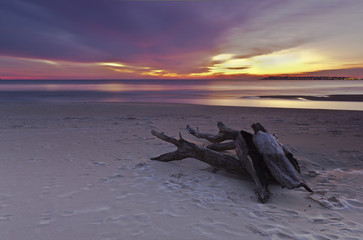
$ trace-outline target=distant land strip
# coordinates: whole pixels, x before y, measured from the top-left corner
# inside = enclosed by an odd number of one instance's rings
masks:
[[[269,76],[261,79],[264,80],[363,80],[363,79],[359,78],[350,77],[332,76]]]
[[[288,99],[303,100],[322,101],[337,101],[356,102],[363,102],[363,95],[336,95],[318,96],[314,96],[296,95],[273,95],[269,96],[257,96],[260,98],[265,98],[284,99]]]

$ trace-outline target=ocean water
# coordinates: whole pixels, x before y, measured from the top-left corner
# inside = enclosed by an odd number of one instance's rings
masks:
[[[147,102],[180,103],[211,105],[236,106],[263,107],[294,108],[322,109],[355,110],[363,111],[363,102],[355,101],[314,101],[301,98],[292,99],[262,98],[258,96],[276,96],[283,95],[314,96],[325,97],[331,95],[363,95],[363,81],[332,81],[324,80],[320,81],[300,80],[287,81],[283,80],[187,80],[183,79],[175,80],[163,80],[150,79],[146,80],[0,80],[0,102]]]

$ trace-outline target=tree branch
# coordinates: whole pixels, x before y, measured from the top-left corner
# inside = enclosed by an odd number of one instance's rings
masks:
[[[178,140],[174,138],[167,136],[163,133],[155,132],[157,131],[152,130],[151,133],[158,138],[168,142],[172,143],[178,147],[176,151],[169,153],[164,154],[151,159],[154,160],[166,162],[185,159],[189,157],[197,159],[210,165],[216,168],[223,169],[239,174],[244,175],[248,175],[248,172],[244,168],[239,160],[231,156],[203,147],[197,145],[181,138]]]
[[[199,128],[194,129],[188,125],[187,124],[187,129],[190,134],[198,138],[200,138],[208,140],[210,142],[215,143],[219,143],[226,140],[235,140],[238,135],[239,132],[235,130],[229,128],[225,126],[222,122],[218,122],[217,124],[218,130],[219,128],[219,133],[216,135],[205,133],[200,133],[198,129]]]

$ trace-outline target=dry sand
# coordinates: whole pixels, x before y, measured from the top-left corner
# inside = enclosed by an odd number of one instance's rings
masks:
[[[1,104],[0,112],[0,239],[25,240],[65,240],[168,239],[360,239],[363,235],[363,112],[222,107],[169,104],[70,104]],[[222,121],[228,126],[249,131],[251,123],[260,122],[292,150],[302,166],[302,174],[306,181],[315,192],[311,197],[302,189],[287,190],[275,185],[269,186],[272,193],[270,201],[265,204],[258,203],[254,194],[254,182],[220,171],[214,174],[210,172],[208,166],[194,159],[165,163],[150,161],[151,157],[173,150],[173,146],[153,137],[150,133],[151,128],[176,137],[180,131],[185,138],[202,144],[206,143],[188,135],[185,129],[187,123],[203,131],[217,133],[216,121]]]

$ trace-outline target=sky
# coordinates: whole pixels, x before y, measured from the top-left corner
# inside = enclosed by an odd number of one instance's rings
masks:
[[[271,75],[294,74],[325,76],[346,76],[363,78],[363,0],[357,0],[222,0],[177,1],[71,0],[54,1],[46,0],[0,0],[0,79],[101,79],[186,78],[241,78]]]

